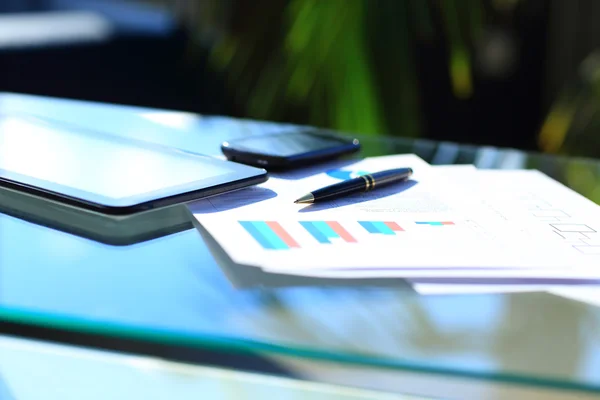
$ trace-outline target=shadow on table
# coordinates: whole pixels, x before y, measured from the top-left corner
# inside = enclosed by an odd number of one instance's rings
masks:
[[[205,213],[203,214],[213,213],[230,210],[249,205],[254,204],[277,197],[277,193],[270,189],[258,186],[254,186],[252,187],[246,188],[212,197],[200,200],[189,205],[190,210],[194,213]]]

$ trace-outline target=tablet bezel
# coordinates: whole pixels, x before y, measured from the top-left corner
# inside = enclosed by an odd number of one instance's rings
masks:
[[[228,171],[219,175],[149,192],[121,198],[114,198],[58,184],[30,176],[25,176],[8,170],[0,169],[0,185],[12,189],[86,209],[112,215],[126,215],[187,202],[206,197],[264,182],[268,179],[267,172],[263,169],[235,163],[200,154],[186,152],[181,150],[139,141],[113,137],[117,141],[139,142],[140,147],[153,147],[155,151],[169,152],[184,157],[197,159],[199,166],[216,166]],[[75,127],[45,118],[20,114],[10,116],[27,120],[37,124],[61,125],[68,130]],[[83,130],[77,126],[76,130]],[[83,134],[90,134],[88,130]]]

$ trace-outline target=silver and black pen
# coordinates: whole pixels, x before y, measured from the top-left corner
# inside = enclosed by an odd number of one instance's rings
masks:
[[[295,200],[295,203],[308,204],[323,201],[331,200],[350,195],[355,193],[368,191],[394,183],[407,180],[413,173],[412,168],[399,168],[395,169],[387,170],[364,175],[319,189],[309,193]]]

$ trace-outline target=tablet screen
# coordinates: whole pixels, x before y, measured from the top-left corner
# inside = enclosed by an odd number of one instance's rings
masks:
[[[103,133],[88,132],[55,122],[11,115],[0,117],[0,177],[70,196],[109,206],[130,206],[138,203],[193,190],[231,178],[239,167],[235,164],[229,163],[203,156],[187,153]]]

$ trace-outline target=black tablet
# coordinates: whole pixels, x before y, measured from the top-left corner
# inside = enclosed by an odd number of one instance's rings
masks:
[[[190,201],[266,181],[267,175],[265,170],[178,150],[168,147],[122,137],[104,132],[96,132],[53,120],[27,115],[0,115],[0,185],[88,209],[108,214],[128,214]]]

